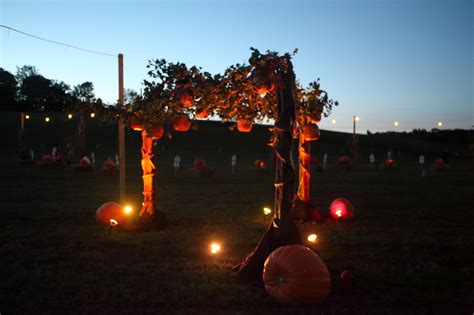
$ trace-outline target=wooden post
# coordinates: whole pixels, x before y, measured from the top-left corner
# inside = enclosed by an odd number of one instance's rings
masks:
[[[122,203],[126,202],[126,189],[125,158],[125,124],[123,119],[120,119],[118,128],[119,144],[119,180],[120,202]],[[124,93],[123,70],[123,54],[118,54],[118,63],[119,85],[119,106],[124,107]]]

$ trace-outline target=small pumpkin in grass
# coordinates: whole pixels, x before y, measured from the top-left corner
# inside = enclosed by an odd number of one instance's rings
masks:
[[[306,124],[301,127],[301,130],[304,136],[304,140],[307,141],[314,141],[319,139],[320,135],[320,131],[318,126],[316,125],[318,124],[308,123],[310,124]]]
[[[198,170],[201,170],[206,168],[206,165],[204,161],[199,159],[197,160],[195,160],[193,164],[194,168]]]
[[[303,305],[318,304],[322,302],[329,296],[331,289],[331,279],[327,268],[325,264],[314,251],[307,247],[302,245],[286,245],[278,248],[270,254],[264,264],[263,279],[266,292],[275,299],[278,303],[283,304]]]
[[[115,220],[118,226],[124,223],[126,216],[124,210],[122,206],[114,202],[107,202],[97,209],[95,216],[96,222],[100,225],[108,226],[111,225],[111,220]]]
[[[337,220],[349,220],[353,218],[354,216],[354,208],[352,204],[347,199],[343,198],[337,198],[331,203],[330,208],[330,213],[331,217]]]
[[[204,109],[198,113],[196,113],[196,117],[199,118],[203,119],[208,117],[209,115],[209,111],[206,109]]]
[[[185,132],[189,130],[190,129],[191,123],[189,117],[185,114],[180,114],[173,119],[172,124],[174,130],[181,132]]]
[[[252,122],[244,119],[239,119],[237,122],[237,127],[238,131],[243,132],[250,132],[252,129]]]
[[[164,129],[163,126],[159,125],[152,128],[152,130],[149,134],[150,137],[154,140],[158,140],[162,137],[164,133]]]

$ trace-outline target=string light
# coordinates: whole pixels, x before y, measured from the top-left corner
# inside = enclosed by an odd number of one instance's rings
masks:
[[[266,207],[262,209],[264,210],[263,211],[264,215],[268,215],[271,214],[272,210],[270,208]]]
[[[211,243],[210,246],[210,250],[211,254],[216,254],[221,250],[221,246],[217,243]]]
[[[25,115],[25,119],[28,119],[26,120],[30,119],[30,115]]]
[[[72,114],[68,114],[67,117],[68,119],[72,119],[73,115]]]
[[[95,113],[90,113],[90,117],[93,118],[95,117]]]
[[[50,122],[50,117],[45,117],[45,122],[48,123]]]
[[[316,242],[318,237],[317,234],[313,234],[315,233],[308,235],[307,240],[310,242],[314,243]]]
[[[130,205],[126,205],[124,208],[125,215],[126,214],[130,214],[133,210],[133,209]]]

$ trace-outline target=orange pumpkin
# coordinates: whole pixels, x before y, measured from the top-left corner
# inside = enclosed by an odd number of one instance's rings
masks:
[[[200,160],[195,160],[193,164],[195,169],[200,170],[205,169],[206,167],[206,165],[204,161],[199,159]]]
[[[263,169],[265,166],[265,162],[263,160],[259,159],[258,158],[255,162],[255,166],[259,169]]]
[[[264,95],[268,93],[273,91],[275,87],[276,86],[272,83],[270,83],[259,87],[256,89],[256,93],[260,95]]]
[[[97,209],[95,217],[97,224],[107,226],[111,225],[111,220],[115,220],[119,226],[125,222],[125,214],[124,210],[122,206],[114,202],[107,202]]]
[[[303,125],[301,128],[303,130],[301,130],[304,136],[305,141],[314,141],[319,139],[320,135],[320,131],[317,125],[317,124],[310,123],[310,124]]]
[[[347,199],[343,198],[337,198],[331,203],[330,208],[330,214],[334,219],[339,220],[348,220],[353,218],[354,216],[354,208],[353,206]]]
[[[162,137],[164,133],[164,129],[163,127],[159,125],[160,126],[155,126],[152,130],[150,134],[150,137],[154,140],[158,140]]]
[[[202,110],[201,112],[197,113],[196,112],[196,116],[197,118],[201,118],[203,119],[208,117],[209,115],[209,111],[206,109]]]
[[[144,128],[143,124],[136,122],[132,122],[130,126],[131,129],[135,131],[143,131]]]
[[[250,132],[252,129],[252,122],[244,119],[239,119],[237,122],[237,127],[238,131],[243,132]]]
[[[180,114],[173,119],[172,126],[173,124],[173,129],[180,132],[185,132],[189,130],[191,125],[191,123],[189,117],[185,114]]]
[[[264,264],[263,279],[266,292],[276,300],[279,304],[291,304],[300,305],[319,304],[325,300],[329,295],[331,290],[331,279],[327,267],[317,254],[307,247],[302,245],[286,245],[278,248],[270,254]]]
[[[177,93],[179,101],[184,107],[191,107],[193,104],[193,99],[192,92],[185,89],[179,89]]]
[[[47,162],[47,163],[50,162],[54,162],[54,160],[53,156],[49,155],[45,155],[42,157],[42,161]]]
[[[437,160],[436,158],[435,165],[435,169],[438,171],[444,170],[445,168],[445,163],[444,159],[440,158],[438,158]]]

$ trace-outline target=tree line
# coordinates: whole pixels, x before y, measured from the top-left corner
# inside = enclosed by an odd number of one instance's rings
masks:
[[[47,78],[40,74],[36,67],[29,65],[25,65],[21,67],[18,67],[15,75],[0,67],[0,110],[5,111],[64,111],[71,110],[81,104],[88,104],[103,105],[101,98],[95,98],[94,91],[94,87],[92,82],[84,82],[73,87],[62,81]]]

